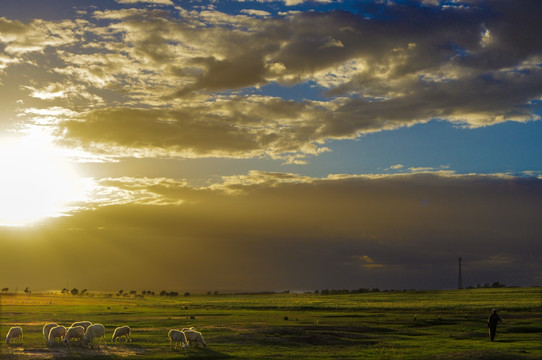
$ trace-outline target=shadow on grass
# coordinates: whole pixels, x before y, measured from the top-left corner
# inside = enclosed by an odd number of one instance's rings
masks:
[[[469,351],[464,351],[443,355],[439,355],[430,359],[435,360],[523,360],[532,359],[532,357],[522,356],[517,354],[513,354],[496,351],[480,350],[473,350]]]
[[[534,333],[542,333],[542,327],[538,326],[530,325],[532,326],[513,326],[507,327],[502,330],[502,332],[507,333],[518,333],[523,334],[523,333],[527,334]]]
[[[296,327],[288,326],[274,326],[271,327],[252,329],[238,333],[239,334],[218,336],[213,338],[213,343],[233,343],[243,345],[291,346],[315,345],[364,346],[376,345],[379,341],[376,335],[367,334],[367,327],[363,327],[305,326]]]
[[[489,341],[487,332],[471,331],[467,332],[463,332],[453,333],[449,336],[453,339],[458,340],[469,340],[478,339],[476,340],[483,339],[488,339],[488,342]]]
[[[229,355],[220,352],[207,348],[206,349],[202,349],[190,350],[189,351],[186,356],[187,359],[232,359],[233,357]]]
[[[39,359],[60,359],[64,360],[71,359],[135,359],[149,358],[156,359],[170,359],[174,358],[191,359],[231,359],[231,356],[208,348],[204,349],[172,350],[162,351],[162,349],[141,349],[133,348],[129,349],[125,348],[116,348],[111,346],[91,349],[79,348],[40,348],[34,349],[21,346],[4,349],[0,352],[0,359],[16,360]]]

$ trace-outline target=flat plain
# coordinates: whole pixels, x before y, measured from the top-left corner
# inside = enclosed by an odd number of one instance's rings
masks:
[[[24,343],[6,344],[4,340],[0,348],[0,358],[5,359],[249,359],[498,359],[542,359],[542,287],[521,288],[469,289],[464,290],[376,292],[332,295],[283,293],[263,294],[164,296],[126,297],[107,294],[72,295],[55,293],[33,294],[0,294],[0,335],[4,338],[11,326],[22,326],[24,333]],[[87,320],[105,325],[107,345],[88,349],[77,346],[56,345],[48,347],[42,333],[44,323],[51,322],[69,326],[73,321]],[[172,328],[180,329],[193,326],[204,335],[208,347],[171,350],[167,333]],[[498,327],[496,341],[490,342],[488,338],[487,318],[492,308],[498,308],[503,323]],[[112,343],[111,338],[115,327],[128,324],[132,329],[132,343]]]

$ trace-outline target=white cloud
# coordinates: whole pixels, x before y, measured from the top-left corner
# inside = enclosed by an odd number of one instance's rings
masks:
[[[253,16],[262,17],[267,17],[271,15],[272,14],[266,11],[253,9],[242,9],[241,12],[242,13]]]
[[[117,3],[122,4],[132,4],[143,3],[159,5],[174,5],[172,1],[170,0],[115,0]]]

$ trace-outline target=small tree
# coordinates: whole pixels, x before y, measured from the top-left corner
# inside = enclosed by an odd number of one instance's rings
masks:
[[[75,296],[76,295],[80,292],[79,291],[77,288],[73,288],[70,292],[71,294]]]
[[[10,288],[6,287],[2,289],[2,292],[6,293],[10,290],[8,289]]]
[[[27,286],[24,291],[26,294],[30,295],[31,293],[31,291],[29,287]]]
[[[87,289],[83,289],[80,293],[81,295],[85,295],[89,292],[88,291]]]

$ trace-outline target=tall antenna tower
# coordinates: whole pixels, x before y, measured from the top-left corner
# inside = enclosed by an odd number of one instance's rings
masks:
[[[462,274],[461,265],[462,259],[460,256],[458,259],[458,266],[459,264],[458,271],[458,289],[463,289],[463,285]]]

